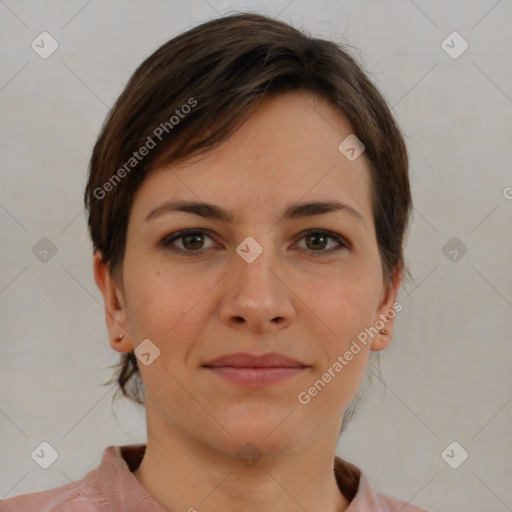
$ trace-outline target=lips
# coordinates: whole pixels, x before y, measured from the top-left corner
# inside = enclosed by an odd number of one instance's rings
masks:
[[[255,355],[247,353],[235,353],[221,356],[204,364],[203,366],[215,368],[222,367],[247,368],[304,368],[309,366],[300,361],[278,353],[271,353],[260,355]]]
[[[206,371],[229,382],[238,386],[242,386],[252,388],[261,388],[272,384],[276,384],[281,382],[301,375],[306,372],[309,366],[300,361],[278,353],[270,353],[262,355],[255,355],[247,353],[234,353],[219,357],[203,365]]]

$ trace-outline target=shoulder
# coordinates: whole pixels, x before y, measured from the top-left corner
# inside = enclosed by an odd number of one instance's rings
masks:
[[[378,510],[384,512],[433,512],[429,510],[415,505],[414,505],[409,502],[403,501],[392,497],[387,495],[375,493],[378,503],[380,507]]]
[[[99,467],[91,470],[80,480],[73,481],[67,484],[47,490],[23,494],[9,498],[0,501],[0,512],[98,512],[98,510],[106,510],[106,498],[102,484],[102,481],[110,482],[111,471],[106,464],[116,455],[115,447],[109,447],[103,451],[102,461]]]
[[[36,511],[41,512],[97,512],[100,505],[86,490],[84,493],[85,483],[80,485],[82,481],[68,484],[64,486],[44,491],[25,494],[5,499],[0,501],[0,512],[32,512]]]
[[[150,497],[145,490],[130,472],[140,462],[146,444],[133,445],[111,446],[104,449],[99,466],[89,471],[83,478],[52,489],[15,496],[11,498],[0,500],[0,512],[98,512],[98,510],[145,510],[138,504],[146,504]],[[160,510],[154,505],[152,510]]]
[[[338,456],[335,459],[335,473],[340,489],[345,496],[350,500],[350,504],[345,512],[433,512],[426,509],[398,499],[385,494],[378,493],[371,487],[368,480],[358,467]]]
[[[354,507],[354,511],[349,507],[347,512],[377,512],[432,512],[430,510],[420,507],[409,502],[392,497],[386,494],[378,493],[370,487],[369,483],[365,476],[361,473],[357,496],[358,498],[358,506]]]

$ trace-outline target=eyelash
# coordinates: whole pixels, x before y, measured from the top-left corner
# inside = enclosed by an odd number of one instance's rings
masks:
[[[315,251],[306,249],[313,257],[321,257],[326,254],[331,255],[345,249],[349,249],[350,247],[348,243],[339,235],[331,231],[318,229],[305,231],[299,241],[308,236],[318,236],[318,235],[333,239],[340,244],[338,247],[327,250],[319,250]],[[192,229],[190,230],[184,230],[170,235],[164,238],[161,243],[164,247],[174,252],[183,254],[187,256],[194,256],[204,251],[206,249],[200,249],[192,251],[180,249],[175,246],[172,246],[173,242],[191,235],[205,235],[210,238],[212,238],[207,232],[206,230],[198,229]]]

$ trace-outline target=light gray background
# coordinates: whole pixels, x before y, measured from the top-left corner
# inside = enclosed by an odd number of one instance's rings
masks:
[[[0,313],[1,317],[0,398],[0,496],[8,497],[67,484],[98,465],[104,447],[145,441],[144,413],[122,400],[111,407],[112,388],[102,386],[119,355],[108,346],[101,295],[92,278],[92,255],[81,202],[89,155],[105,116],[135,68],[162,43],[193,25],[236,10],[254,10],[275,16],[324,37],[345,41],[360,49],[359,57],[391,105],[406,134],[411,157],[411,175],[415,212],[406,251],[415,280],[402,288],[398,297],[403,304],[392,344],[381,356],[385,383],[373,391],[341,438],[338,453],[359,466],[377,490],[438,511],[512,511],[511,401],[512,213],[511,166],[512,101],[512,5],[509,0],[451,1],[256,1],[230,2],[218,0],[168,1],[26,1],[0,0],[1,54],[0,81],[0,137],[1,159],[0,198]],[[56,447],[60,456],[48,470],[42,470],[29,455],[44,440]],[[33,51],[30,43],[44,30],[59,42],[58,50],[45,60]],[[470,454],[457,470],[446,465],[440,453],[455,440]],[[455,60],[442,49],[441,42],[455,30],[469,43],[469,48]],[[31,249],[42,237],[49,237],[59,250],[47,263],[40,262]],[[469,249],[463,257],[452,263],[441,249],[454,236]]]

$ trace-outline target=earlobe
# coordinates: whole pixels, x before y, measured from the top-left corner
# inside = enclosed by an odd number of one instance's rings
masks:
[[[384,296],[382,301],[378,309],[376,319],[375,317],[374,325],[378,332],[373,338],[371,344],[371,350],[378,351],[385,349],[390,344],[392,337],[395,317],[397,312],[401,311],[402,307],[400,303],[396,301],[402,278],[403,267],[398,265],[393,274],[392,278],[385,287]]]
[[[103,296],[105,312],[105,318],[109,339],[110,345],[115,351],[123,353],[133,351],[133,347],[129,333],[128,326],[128,320],[121,292],[117,286],[115,281],[110,272],[108,265],[104,262],[100,251],[96,251],[93,258],[94,275],[95,281]]]
[[[385,349],[389,345],[391,341],[392,335],[388,329],[384,329],[379,332],[372,340],[371,345],[371,350],[375,351],[379,351]]]

